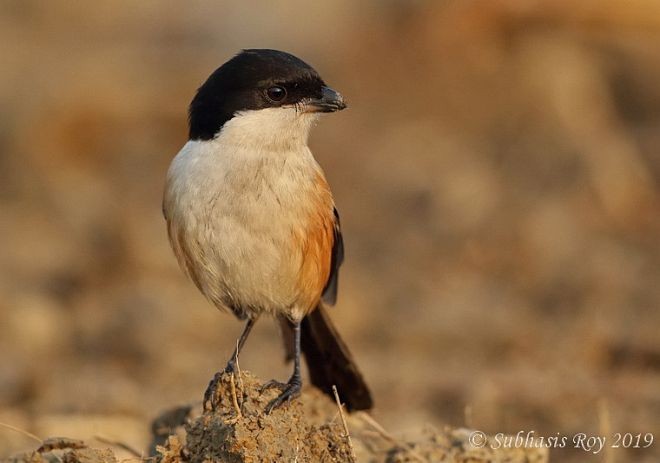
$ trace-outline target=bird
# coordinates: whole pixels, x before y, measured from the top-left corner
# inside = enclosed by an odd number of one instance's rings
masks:
[[[180,266],[204,296],[219,309],[232,313],[246,324],[226,367],[213,377],[204,393],[203,410],[216,410],[215,399],[222,374],[234,372],[237,359],[254,325],[262,315],[272,315],[281,327],[287,360],[293,360],[293,373],[286,383],[271,381],[265,385],[280,388],[280,394],[266,406],[266,414],[299,396],[302,387],[301,354],[305,357],[312,384],[332,397],[335,385],[349,411],[372,409],[373,403],[371,392],[346,345],[329,317],[326,307],[336,304],[339,269],[344,259],[344,246],[339,216],[328,181],[308,146],[309,131],[322,114],[338,112],[347,107],[341,94],[329,87],[314,68],[292,54],[272,49],[244,49],[217,68],[196,91],[188,110],[189,139],[173,159],[167,173],[163,198],[163,211],[170,243]]]

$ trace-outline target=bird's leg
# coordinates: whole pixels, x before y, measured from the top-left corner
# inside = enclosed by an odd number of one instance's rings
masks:
[[[223,371],[216,373],[205,391],[203,405],[204,410],[215,410],[216,404],[214,400],[219,382],[224,373],[232,373],[236,366],[237,358],[245,343],[258,317],[248,319],[231,357]]]
[[[227,364],[223,372],[229,373],[233,372],[235,368],[238,357],[252,329],[258,318],[258,317],[248,319],[248,320],[240,337],[234,350],[232,355]]]
[[[289,380],[285,385],[274,381],[266,385],[266,387],[273,385],[281,388],[282,392],[279,396],[269,403],[265,410],[266,414],[269,414],[273,409],[278,407],[296,397],[300,394],[302,384],[300,368],[301,344],[301,331],[300,322],[296,322],[294,325],[294,368],[293,373]]]

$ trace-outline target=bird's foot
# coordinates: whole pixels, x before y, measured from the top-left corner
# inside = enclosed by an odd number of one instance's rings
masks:
[[[276,388],[280,390],[280,391],[284,391],[287,387],[289,383],[283,383],[273,379],[269,381],[262,385],[261,389],[260,387],[260,392],[262,393],[267,390],[272,388]]]
[[[279,396],[270,402],[265,409],[265,413],[268,414],[274,409],[279,407],[285,403],[289,403],[293,399],[300,395],[302,385],[299,377],[293,376],[287,383],[283,383],[273,380],[266,383],[262,389],[262,391],[269,388],[276,387],[282,391]]]
[[[217,407],[217,393],[220,382],[223,375],[228,373],[230,374],[234,372],[235,368],[234,362],[230,361],[227,365],[224,370],[216,373],[211,381],[210,381],[204,394],[203,405],[203,411],[215,411]]]
[[[203,405],[203,409],[206,413],[206,411],[214,411],[217,405],[216,398],[218,386],[223,373],[224,372],[217,372],[209,383],[206,390],[204,394]]]

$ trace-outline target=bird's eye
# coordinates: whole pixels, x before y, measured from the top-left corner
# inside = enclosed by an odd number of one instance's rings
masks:
[[[286,97],[287,93],[285,88],[280,86],[274,86],[267,89],[266,93],[269,99],[275,102],[279,102],[281,101]]]

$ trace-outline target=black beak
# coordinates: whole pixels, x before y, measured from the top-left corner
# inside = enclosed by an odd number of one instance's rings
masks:
[[[322,94],[321,98],[311,99],[308,106],[310,112],[334,112],[342,110],[347,107],[341,94],[330,88],[324,86],[322,89]]]

